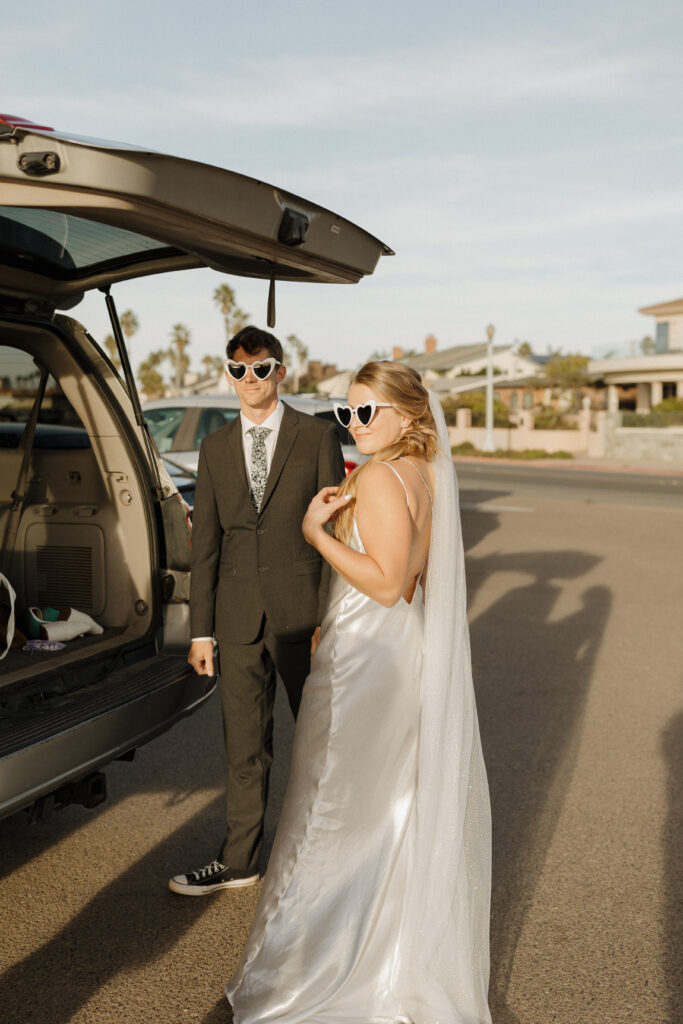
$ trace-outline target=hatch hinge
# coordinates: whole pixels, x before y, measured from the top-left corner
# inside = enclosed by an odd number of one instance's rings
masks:
[[[41,151],[37,152],[24,152],[19,158],[17,162],[19,169],[30,176],[44,176],[58,172],[60,168],[60,158],[58,154],[52,151]]]

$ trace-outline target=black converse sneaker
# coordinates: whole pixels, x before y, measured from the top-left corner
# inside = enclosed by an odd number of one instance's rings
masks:
[[[248,886],[258,881],[259,875],[248,871],[227,867],[217,860],[214,861],[198,870],[183,874],[176,875],[169,880],[169,888],[174,892],[185,895],[198,896],[209,894],[222,889]]]

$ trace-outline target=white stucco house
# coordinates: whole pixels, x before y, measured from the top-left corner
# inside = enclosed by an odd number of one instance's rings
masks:
[[[400,348],[393,349],[393,359],[410,366],[420,372],[425,384],[437,392],[446,395],[482,387],[485,379],[477,375],[487,368],[488,346],[486,342],[454,346],[439,351],[435,337],[431,336],[426,338],[424,353],[404,355]],[[513,345],[493,345],[494,383],[532,377],[544,378],[546,357],[518,355]]]
[[[602,382],[608,389],[608,410],[617,411],[627,400],[633,408],[633,400],[624,399],[626,394],[632,394],[635,398],[635,411],[644,415],[666,398],[683,398],[683,298],[639,309],[640,313],[655,317],[655,353],[636,357],[591,360],[588,369],[590,379],[595,382]]]

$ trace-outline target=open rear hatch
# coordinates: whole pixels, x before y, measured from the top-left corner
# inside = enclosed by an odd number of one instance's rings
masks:
[[[390,249],[371,234],[316,204],[264,182],[227,170],[122,144],[78,137],[7,115],[0,115],[0,294],[40,301],[65,310],[77,304],[87,289],[104,287],[120,280],[167,271],[207,266],[224,273],[270,280],[352,283],[373,272],[381,255],[392,254]]]
[[[83,138],[8,115],[0,115],[0,308],[9,332],[28,329],[27,315],[36,317],[34,343],[16,335],[17,348],[35,357],[38,376],[43,366],[75,391],[70,397],[91,441],[93,464],[82,478],[102,482],[103,491],[81,506],[94,509],[91,520],[79,523],[79,538],[90,530],[112,545],[121,526],[151,499],[158,505],[158,528],[163,538],[164,633],[158,647],[170,654],[186,648],[187,612],[185,514],[175,495],[161,485],[158,458],[148,434],[110,287],[118,281],[173,270],[208,266],[225,273],[269,280],[268,322],[273,325],[275,280],[352,283],[373,272],[380,257],[392,251],[371,234],[316,204],[268,184],[237,173],[119,143]],[[111,410],[93,414],[102,397],[80,395],[89,376],[95,385],[104,368],[94,368],[90,338],[65,339],[77,326],[51,317],[56,309],[69,309],[79,303],[88,289],[103,289],[121,361],[125,391],[113,376],[108,389],[119,389],[118,400],[146,456],[146,484],[135,498],[131,481],[140,473],[122,441],[123,427],[114,425]],[[17,453],[4,453],[7,480],[17,481],[12,496],[0,494],[0,529],[8,565],[18,549],[25,563],[33,549],[21,531],[32,520],[49,523],[52,534],[74,528],[76,486],[49,502],[27,490],[39,470],[47,480],[63,462],[74,479],[80,478],[73,454],[35,452],[24,466]],[[153,602],[142,579],[108,588],[113,593],[131,589],[130,600],[117,610],[103,606],[104,626],[121,627],[127,606],[145,606],[141,620],[133,617],[138,633],[144,633]],[[20,587],[25,606],[38,602],[30,581]],[[145,559],[138,555],[128,575],[144,574]],[[127,539],[143,534],[141,523],[125,526]],[[109,552],[102,565],[124,565],[126,560]],[[122,466],[127,466],[125,486],[111,484]],[[69,361],[80,348],[81,369]],[[60,551],[73,548],[75,542],[60,541]],[[100,567],[94,574],[101,582],[105,570]],[[123,444],[116,454],[104,449]],[[184,557],[173,559],[176,547]],[[12,511],[1,508],[9,500]]]

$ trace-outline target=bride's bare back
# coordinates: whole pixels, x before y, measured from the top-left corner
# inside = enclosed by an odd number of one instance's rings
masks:
[[[378,563],[387,579],[398,584],[399,595],[410,604],[428,558],[430,539],[433,477],[431,467],[425,459],[405,457],[368,467],[360,477],[354,514],[358,528],[366,553]]]

